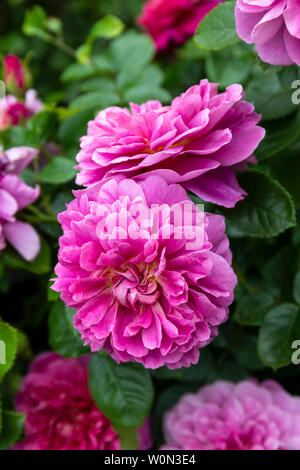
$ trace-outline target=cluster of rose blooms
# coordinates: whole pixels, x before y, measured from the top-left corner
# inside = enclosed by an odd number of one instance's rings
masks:
[[[78,167],[77,183],[86,188],[74,192],[74,199],[58,217],[62,227],[54,287],[68,307],[75,308],[74,325],[92,351],[104,350],[118,362],[138,362],[151,369],[166,366],[171,369],[187,367],[198,362],[200,349],[209,344],[217,334],[218,326],[226,321],[237,279],[231,266],[231,256],[223,217],[207,213],[203,217],[203,238],[188,248],[189,236],[176,237],[177,227],[171,214],[160,218],[156,224],[154,238],[145,228],[152,224],[151,205],[183,206],[189,201],[195,211],[186,191],[190,191],[202,199],[229,208],[248,195],[238,184],[236,173],[255,163],[253,153],[266,133],[258,124],[260,117],[245,99],[241,85],[236,84],[219,93],[215,84],[202,80],[199,85],[193,86],[166,107],[155,100],[139,105],[131,103],[130,109],[111,107],[100,112],[88,125],[88,134],[81,139],[81,149],[77,157]],[[221,381],[204,387],[194,394],[186,394],[164,417],[165,449],[234,449],[300,449],[300,398],[292,397],[273,381],[259,383],[250,379],[237,384]],[[87,383],[87,358],[73,359],[62,358],[53,353],[45,353],[34,361],[17,398],[17,410],[28,414],[25,425],[26,440],[15,447],[25,449],[120,449],[120,440],[109,421],[96,407],[91,398]],[[262,58],[274,63],[274,50],[284,64],[299,63],[299,6],[296,0],[270,1],[238,0],[236,12],[238,33],[248,42],[255,42]],[[159,49],[166,47],[170,41],[180,42],[193,33],[197,24],[218,2],[187,0],[149,0],[140,21],[154,38]],[[148,419],[138,432],[140,449],[152,447]],[[126,214],[127,231],[111,223],[122,218]],[[132,228],[144,233],[138,240],[132,236]],[[185,227],[182,233],[187,234],[195,227]],[[137,213],[136,206],[143,207],[142,215]],[[166,227],[170,237],[162,236]],[[182,15],[182,22],[175,20]]]

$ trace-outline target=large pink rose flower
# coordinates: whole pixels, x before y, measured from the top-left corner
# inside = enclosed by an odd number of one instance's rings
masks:
[[[195,394],[187,394],[183,396],[175,407],[165,414],[164,421],[164,429],[166,444],[162,449],[187,450],[287,450],[300,449],[300,398],[289,395],[277,382],[269,380],[259,384],[253,378],[236,384],[220,381],[204,387]]]
[[[43,108],[43,104],[37,97],[37,92],[33,89],[28,89],[25,94],[25,98],[24,102],[19,100],[13,95],[8,95],[0,99],[0,129],[5,129],[11,126],[19,125],[38,112]]]
[[[273,65],[290,65],[294,63],[300,66],[300,5],[299,0],[237,0],[236,9],[236,26],[238,35],[247,43],[254,43],[260,58],[264,61]]]
[[[104,349],[117,361],[141,362],[148,368],[155,368],[166,365],[170,368],[177,368],[198,362],[200,348],[208,344],[217,335],[217,327],[227,319],[229,305],[232,301],[236,278],[231,266],[231,254],[224,231],[225,225],[223,217],[207,214],[202,217],[203,223],[198,223],[199,214],[181,186],[167,184],[162,177],[151,176],[140,185],[121,176],[74,193],[76,197],[59,217],[64,235],[60,238],[59,261],[55,269],[57,277],[53,289],[61,292],[61,298],[67,305],[76,309],[74,325],[80,332],[86,344],[90,343],[92,351]],[[171,205],[174,212],[167,212]]]
[[[199,85],[193,86],[180,96],[174,99],[171,106],[163,106],[157,101],[150,101],[142,105],[131,104],[131,111],[124,108],[112,107],[100,112],[95,119],[88,124],[88,135],[81,138],[81,149],[77,157],[79,173],[77,177],[77,183],[87,186],[122,172],[138,180],[152,174],[160,175],[169,183],[179,183],[205,200],[227,207],[232,207],[247,194],[239,186],[235,175],[236,171],[247,168],[247,162],[254,162],[252,154],[265,135],[265,131],[257,125],[261,117],[255,113],[252,105],[243,100],[244,96],[242,86],[237,84],[228,87],[225,92],[218,94],[217,85],[202,79]]]
[[[194,34],[199,23],[209,12],[223,0],[149,0],[144,3],[142,15],[138,19],[138,23],[148,32],[155,42],[157,49],[161,50],[165,48],[172,42],[179,44],[183,43],[186,39]]]
[[[23,382],[22,387],[16,398],[16,410],[26,415],[25,426],[25,440],[15,446],[13,450],[120,450],[120,439],[107,417],[98,409],[93,401],[88,388],[88,375],[87,370],[88,356],[83,356],[77,359],[63,358],[52,352],[40,354],[34,361],[28,373]],[[149,423],[147,419],[144,424],[138,431],[138,436],[141,449],[149,448],[152,444],[149,438]]]
[[[16,217],[17,212],[34,202],[39,197],[39,187],[32,188],[18,178],[19,173],[37,156],[38,150],[28,147],[17,147],[4,151],[0,151],[0,253],[6,246],[6,240],[20,253],[22,257],[28,261],[33,260],[37,255],[40,249],[40,241],[38,235],[31,225],[17,220]]]

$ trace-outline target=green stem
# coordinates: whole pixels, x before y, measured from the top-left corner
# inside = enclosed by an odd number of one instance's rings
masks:
[[[35,220],[36,221],[35,223],[43,222],[58,223],[57,219],[55,216],[49,215],[44,214],[38,210],[35,206],[29,205],[31,206],[27,206],[26,210],[30,212],[36,217],[28,216],[29,215],[25,216],[28,218],[29,217]]]
[[[67,54],[73,58],[77,57],[76,56],[76,51],[71,47],[65,43],[62,39],[56,38],[51,36],[51,37],[48,38],[47,41],[48,42],[55,46],[59,49]]]

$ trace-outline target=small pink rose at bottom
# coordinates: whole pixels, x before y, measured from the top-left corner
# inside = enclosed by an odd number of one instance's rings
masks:
[[[24,441],[14,446],[12,450],[120,450],[120,439],[107,417],[98,409],[93,401],[88,388],[88,374],[87,367],[90,356],[84,356],[74,359],[62,357],[52,352],[47,352],[38,356],[33,362],[27,375],[24,379],[21,389],[16,398],[16,411],[26,414],[25,425],[25,437]],[[153,444],[149,438],[148,420],[138,432],[140,446],[144,449]]]
[[[218,381],[211,385],[204,386],[197,393],[184,395],[174,407],[164,415],[164,434],[166,443],[161,450],[300,450],[300,397],[293,396],[288,393],[276,381],[266,380],[260,384],[254,379],[249,379],[238,383],[234,383],[223,381]]]

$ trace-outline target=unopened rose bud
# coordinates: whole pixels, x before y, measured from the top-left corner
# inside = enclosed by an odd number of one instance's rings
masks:
[[[26,87],[26,72],[25,68],[20,60],[17,56],[13,55],[7,55],[4,59],[4,77],[7,89],[13,92],[20,91],[24,91]]]

